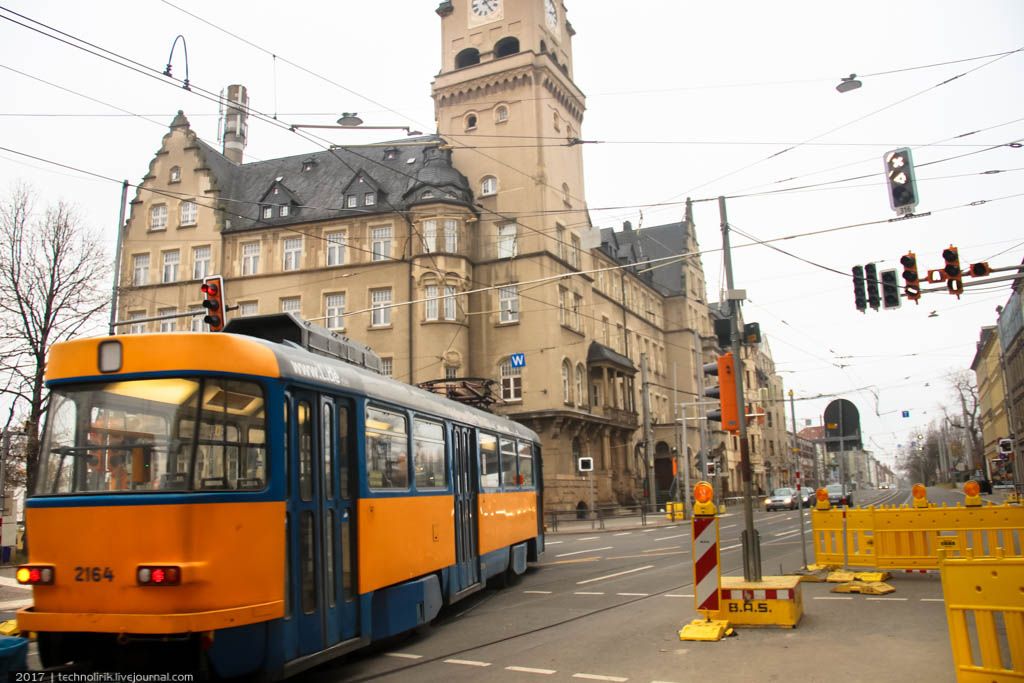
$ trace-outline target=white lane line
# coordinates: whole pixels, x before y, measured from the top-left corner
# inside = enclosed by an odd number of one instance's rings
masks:
[[[669,530],[675,529],[678,528],[678,525],[673,525],[671,526],[663,527],[664,529]]]
[[[577,585],[582,585],[598,581],[614,578],[625,575],[653,568],[653,564],[644,566],[616,573],[577,582]]]
[[[654,542],[658,542],[675,539],[684,537],[689,534],[678,534],[670,536],[659,538],[654,539]]]
[[[870,601],[906,601],[909,599],[905,597],[868,597],[867,600]]]
[[[658,530],[655,528],[649,528],[651,529],[646,529],[640,532],[643,533],[648,533]]]
[[[584,541],[595,540],[599,538],[600,537],[595,536],[593,537],[587,537],[576,539],[578,541]]]
[[[545,545],[557,545],[563,543],[563,541],[551,541],[545,540]]]
[[[419,659],[423,657],[422,655],[411,654],[407,653],[394,652],[385,653],[385,656],[396,658],[413,659]]]
[[[944,602],[944,598],[923,598],[919,601],[926,602]]]
[[[853,600],[853,597],[835,596],[815,596],[814,599],[817,600]]]
[[[724,530],[725,529],[733,528],[737,526],[737,524],[731,524],[729,525],[720,527],[720,529]]]
[[[486,667],[491,666],[491,663],[471,660],[451,659],[447,659],[443,661],[445,663],[463,665],[467,666]]]
[[[624,592],[620,593],[616,593],[617,596],[634,597],[646,597],[650,595],[647,593],[633,593]]]
[[[780,537],[793,535],[801,532],[799,531],[801,530],[797,529],[795,530],[787,531],[774,534],[775,537]]]
[[[737,544],[733,545],[721,548],[721,552],[734,549],[739,548],[743,545],[741,544]]]
[[[552,594],[552,591],[527,590],[524,590],[523,593],[526,594],[536,594],[543,595]]]
[[[614,534],[612,535],[616,537],[620,536],[631,535],[632,532],[623,532]]]
[[[664,598],[665,597],[672,598],[692,598],[695,596],[692,594],[665,594]]]
[[[504,669],[506,670],[518,672],[531,673],[545,675],[550,675],[556,673],[556,670],[512,666],[508,666]]]
[[[601,596],[606,594],[603,592],[594,592],[578,591],[573,594],[578,595]]]
[[[683,546],[679,545],[671,545],[671,546],[648,549],[641,552],[646,553],[660,553],[670,549],[675,548],[682,549]],[[691,550],[682,550],[682,553],[689,553]]]
[[[559,554],[554,557],[558,558],[581,554],[586,553],[591,553],[606,550],[613,549],[610,545],[607,547],[597,548]]]
[[[607,681],[618,683],[623,683],[628,680],[628,678],[581,673],[574,673],[572,677],[577,678],[590,680]]]

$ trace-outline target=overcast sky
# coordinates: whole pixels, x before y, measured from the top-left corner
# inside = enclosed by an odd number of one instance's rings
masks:
[[[575,81],[588,98],[581,138],[603,143],[585,145],[586,195],[596,227],[661,225],[681,218],[681,200],[695,198],[695,217],[711,301],[723,286],[717,195],[755,195],[728,200],[729,223],[760,241],[893,218],[882,178],[882,154],[897,147],[911,146],[918,169],[920,219],[868,225],[776,242],[789,256],[733,235],[735,285],[747,291],[746,321],[759,321],[788,389],[795,390],[798,425],[815,422],[834,395],[848,398],[859,407],[867,446],[888,462],[896,444],[905,443],[952,403],[946,374],[970,366],[981,326],[995,324],[995,309],[1011,294],[1007,282],[968,290],[960,300],[942,291],[895,311],[856,312],[849,268],[874,261],[884,270],[912,248],[923,270],[941,267],[943,247],[958,245],[963,264],[990,258],[993,266],[1013,266],[1024,256],[1024,149],[1006,146],[1024,137],[1024,52],[1001,55],[1024,47],[1024,3],[1019,0],[805,2],[637,0],[631,3],[575,0],[566,7],[574,29]],[[217,147],[217,104],[24,27],[16,12],[141,64],[138,70],[163,69],[176,35],[187,39],[189,77],[195,87],[215,92],[232,82],[248,86],[252,107],[290,123],[330,123],[343,111],[357,111],[368,125],[407,125],[434,132],[430,84],[440,67],[440,21],[434,0],[316,2],[103,0],[92,2],[2,0],[0,28],[0,146],[113,178],[139,182],[177,109],[184,109],[198,135]],[[0,151],[0,190],[27,180],[48,200],[68,199],[113,248],[121,185]],[[314,152],[316,145],[268,124],[251,121],[247,160]],[[371,131],[327,133],[338,144],[380,141]],[[852,72],[861,76],[863,88],[840,95],[834,85]],[[185,77],[185,60],[180,44],[173,61],[173,76]],[[813,188],[767,195],[755,193],[814,184]],[[237,35],[235,39],[181,9]]]

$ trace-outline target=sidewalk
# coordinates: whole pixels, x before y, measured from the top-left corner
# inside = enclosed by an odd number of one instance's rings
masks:
[[[607,517],[597,520],[557,519],[557,528],[553,530],[550,523],[545,524],[545,535],[551,535],[591,533],[596,532],[633,530],[662,527],[677,526],[690,523],[690,518],[683,519],[678,516],[674,521],[669,519],[666,512],[656,514],[649,514],[642,518],[639,514]],[[732,512],[727,512],[719,518],[729,516]]]

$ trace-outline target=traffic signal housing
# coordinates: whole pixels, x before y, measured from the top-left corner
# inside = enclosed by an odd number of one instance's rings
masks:
[[[886,309],[898,308],[901,304],[899,289],[899,282],[896,269],[889,269],[880,272],[882,295],[882,306]]]
[[[203,306],[207,311],[203,320],[211,332],[217,332],[222,331],[225,325],[225,301],[223,283],[223,277],[218,275],[204,278],[201,290],[204,297]]]
[[[865,275],[864,268],[860,265],[852,267],[855,301],[855,305],[858,311],[864,312],[867,307],[867,300],[865,282]]]
[[[943,250],[942,254],[945,264],[943,270],[945,275],[947,288],[950,293],[956,295],[958,298],[963,291],[962,272],[959,260],[958,251],[955,246],[951,245]]]
[[[870,263],[864,267],[868,304],[872,309],[878,311],[881,301],[879,293],[879,285],[876,264]]]
[[[915,253],[910,251],[899,260],[904,269],[902,276],[905,282],[904,294],[907,299],[918,302],[921,296],[920,289],[920,282],[917,262]]]
[[[720,403],[720,408],[707,411],[705,415],[708,420],[720,422],[724,431],[739,432],[739,422],[738,405],[736,393],[734,357],[732,353],[727,353],[718,357],[717,362],[705,364],[703,368],[704,374],[718,377],[718,386],[706,388],[703,394],[707,397],[718,399]]]
[[[911,152],[910,148],[900,148],[886,153],[884,157],[888,192],[891,208],[900,215],[911,214],[919,202],[916,185],[916,180]]]
[[[982,277],[990,275],[992,273],[992,269],[987,262],[979,262],[970,265],[967,274],[973,277]]]

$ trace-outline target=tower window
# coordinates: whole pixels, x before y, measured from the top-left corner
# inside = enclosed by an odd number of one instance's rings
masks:
[[[520,50],[519,40],[515,37],[509,36],[498,41],[494,47],[494,54],[495,58],[502,58],[519,52]]]
[[[488,175],[483,178],[481,182],[481,196],[495,195],[497,188],[497,180],[495,176]]]
[[[467,48],[456,54],[455,63],[456,68],[462,68],[480,63],[480,55],[479,50],[472,48]]]
[[[504,123],[508,121],[509,115],[509,111],[507,106],[503,105],[499,105],[495,110],[495,123]]]
[[[466,126],[466,130],[474,130],[477,126],[477,118],[476,114],[471,113],[466,116],[465,121]]]

